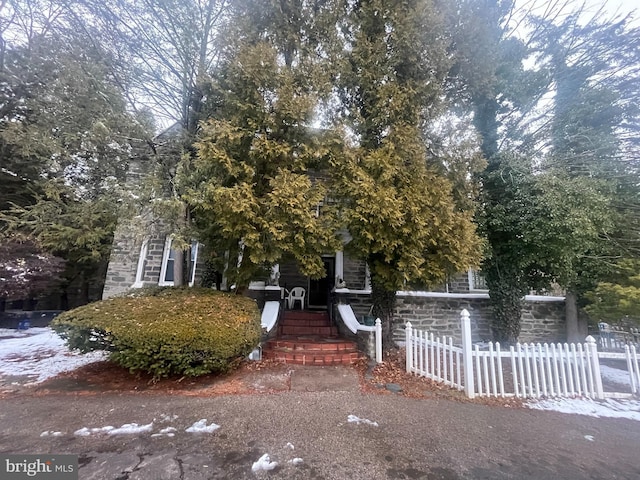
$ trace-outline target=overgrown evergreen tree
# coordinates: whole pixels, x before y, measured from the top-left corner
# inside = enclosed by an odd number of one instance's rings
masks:
[[[353,145],[346,158],[333,162],[335,190],[341,203],[343,220],[351,238],[347,248],[366,259],[371,273],[373,313],[382,319],[386,339],[391,340],[391,323],[395,305],[396,291],[411,283],[431,285],[443,282],[448,274],[463,270],[477,260],[478,244],[471,218],[472,212],[461,208],[452,195],[452,185],[442,173],[440,160],[429,151],[426,132],[441,116],[446,106],[443,102],[444,84],[449,62],[441,15],[433,2],[420,0],[401,2],[371,0],[353,3],[340,26],[345,42],[338,85],[342,114],[339,118],[353,136]]]
[[[614,201],[616,188],[603,176],[574,176],[559,157],[541,155],[561,136],[570,142],[590,143],[598,163],[605,160],[600,153],[615,144],[623,124],[615,121],[616,102],[598,86],[613,71],[604,66],[612,54],[598,55],[599,51],[609,50],[622,38],[616,22],[607,22],[605,27],[592,25],[582,28],[577,21],[581,13],[566,18],[557,13],[568,4],[552,7],[544,19],[525,16],[527,38],[518,41],[513,30],[513,20],[517,17],[513,1],[471,0],[461,2],[453,37],[458,39],[453,85],[464,87],[459,97],[473,109],[475,126],[482,137],[482,149],[489,163],[482,177],[483,188],[481,230],[487,236],[488,250],[483,264],[494,312],[493,334],[497,340],[514,342],[519,333],[523,295],[532,289],[543,288],[553,281],[569,287],[578,279],[584,280],[586,270],[579,265],[592,256],[604,257],[604,246],[616,234]],[[627,37],[631,47],[619,50],[622,68],[614,76],[618,85],[629,84],[634,63],[628,63],[634,37]],[[552,111],[542,99],[557,87],[556,108]],[[557,60],[558,55],[576,65],[574,74],[570,74]],[[586,87],[599,101],[600,105],[586,100],[579,90]],[[585,125],[599,121],[603,129],[586,134]],[[617,41],[591,34],[602,29],[618,37]],[[539,61],[529,70],[523,70],[523,60],[528,57]],[[564,212],[559,217],[549,216],[547,212]],[[519,158],[519,168],[513,165],[513,158]],[[470,41],[468,31],[477,32]],[[558,27],[561,18],[565,18],[565,23]],[[568,295],[568,307],[572,297]]]
[[[599,283],[596,288],[584,294],[590,303],[584,308],[594,320],[615,323],[626,320],[633,321],[636,325],[640,324],[640,280],[639,269],[640,263],[637,259],[631,260],[626,259],[619,262],[610,276]]]
[[[63,21],[41,22],[36,12],[18,9],[13,19],[16,25],[31,25],[30,35],[21,35],[19,30],[12,33],[12,41],[6,43],[1,70],[3,121],[0,126],[1,175],[12,180],[7,185],[7,195],[2,197],[1,234],[9,242],[14,237],[30,236],[32,240],[23,245],[34,245],[66,260],[63,289],[75,280],[87,290],[90,282],[99,283],[102,279],[101,269],[106,266],[119,209],[126,203],[128,195],[122,188],[136,135],[141,132],[136,121],[128,114],[120,91],[111,81],[102,53],[91,45],[87,45],[68,31]]]
[[[335,16],[329,3],[322,6],[296,2],[259,2],[249,0],[236,2],[233,11],[234,19],[226,36],[229,40],[226,58],[217,71],[211,87],[210,110],[211,118],[203,125],[195,159],[184,158],[181,168],[188,201],[192,207],[204,243],[218,254],[218,264],[225,263],[227,276],[241,290],[260,272],[289,255],[295,259],[303,273],[318,278],[325,274],[321,254],[339,249],[336,221],[330,206],[325,206],[318,216],[319,206],[327,194],[326,173],[329,158],[339,153],[339,140],[331,131],[315,127],[321,102],[330,92],[329,70],[322,56],[327,38],[332,35],[326,19]],[[224,253],[229,260],[224,263],[221,257]]]

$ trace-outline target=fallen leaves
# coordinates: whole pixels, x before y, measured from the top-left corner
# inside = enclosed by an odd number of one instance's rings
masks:
[[[467,398],[463,392],[439,382],[406,372],[405,355],[405,350],[403,348],[386,351],[383,363],[378,364],[371,368],[366,365],[360,367],[361,374],[362,390],[368,393],[393,394],[388,387],[393,386],[392,390],[400,389],[398,394],[413,398],[439,398],[451,400],[480,403],[497,406],[519,407],[523,404],[520,400],[512,398],[490,398],[482,397],[471,400]]]

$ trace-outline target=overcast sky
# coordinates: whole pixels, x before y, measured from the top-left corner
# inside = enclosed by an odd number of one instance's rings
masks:
[[[635,24],[640,24],[640,13],[638,12],[639,4],[638,0],[584,0],[587,6],[587,13],[595,14],[603,5],[609,16],[620,15],[625,15],[632,12],[636,13],[633,15]],[[534,3],[541,9],[547,8],[551,5],[564,3],[564,0],[516,0],[516,4],[522,7],[528,6]],[[576,10],[583,2],[582,0],[573,0],[570,10]]]

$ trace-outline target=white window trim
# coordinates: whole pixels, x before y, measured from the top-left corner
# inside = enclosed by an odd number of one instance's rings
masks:
[[[334,265],[335,274],[334,285],[341,283],[346,285],[344,278],[344,256],[343,251],[336,251],[335,256],[335,267]]]
[[[468,273],[469,291],[476,292],[487,292],[490,290],[486,289],[482,289],[476,288],[474,278],[474,272],[475,270],[470,269],[469,268]]]
[[[195,249],[195,253],[193,255],[192,263],[191,267],[192,269],[189,281],[189,286],[192,287],[195,285],[196,268],[197,264],[200,244],[197,242],[192,242],[191,247],[193,249]],[[190,254],[191,256],[191,251]]]
[[[168,236],[165,241],[162,260],[160,275],[158,283],[159,286],[174,286],[174,281],[164,281],[167,271],[167,265],[172,245],[172,237]],[[200,244],[197,242],[193,242],[190,248],[195,248],[195,252],[193,256],[192,267],[188,284],[190,288],[193,287],[195,283],[196,269],[198,258]]]
[[[148,251],[148,239],[145,238],[141,246],[138,260],[135,280],[131,288],[142,288],[144,285],[143,276],[144,278],[144,268]]]
[[[371,291],[371,278],[370,269],[368,263],[365,262],[365,281],[364,290],[367,291]]]
[[[167,265],[171,249],[172,241],[172,236],[167,236],[165,240],[165,245],[164,247],[160,274],[158,284],[160,286],[171,286],[175,285],[173,281],[163,281],[166,275],[167,269]]]

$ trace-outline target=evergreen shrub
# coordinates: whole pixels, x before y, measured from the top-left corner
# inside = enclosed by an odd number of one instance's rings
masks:
[[[110,351],[110,360],[133,371],[143,371],[152,374],[155,379],[172,375],[196,376],[210,373],[227,371],[238,360],[245,357],[258,345],[261,333],[260,314],[255,301],[249,298],[201,288],[156,288],[149,290],[141,290],[126,296],[116,297],[86,305],[63,313],[52,322],[52,328],[66,341],[69,348],[79,350],[84,353],[96,350]]]

